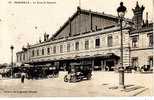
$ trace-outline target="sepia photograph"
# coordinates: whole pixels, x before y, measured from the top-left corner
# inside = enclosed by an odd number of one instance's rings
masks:
[[[153,51],[154,44],[153,43],[153,23],[154,19],[153,15],[154,7],[153,9],[154,0],[0,0],[0,98],[10,98],[53,97],[106,97],[112,97],[116,98],[121,97],[150,97],[145,100],[152,100],[152,96],[154,96],[154,76],[153,71],[154,67],[153,56],[154,56]]]

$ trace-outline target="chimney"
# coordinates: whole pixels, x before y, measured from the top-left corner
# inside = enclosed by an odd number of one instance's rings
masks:
[[[39,39],[39,43],[41,43],[42,42],[40,37]]]
[[[69,16],[69,36],[73,35],[72,34],[72,30],[71,27],[72,29],[71,22],[71,18]]]
[[[49,34],[46,35],[46,39],[48,42],[49,36]]]
[[[146,12],[146,24],[148,27],[148,12]]]
[[[46,36],[47,38],[47,34],[45,33],[44,33],[44,41],[48,40],[47,39]]]
[[[77,10],[78,11],[79,11],[80,13],[81,9],[78,5]]]
[[[27,48],[31,47],[30,46],[29,42],[28,44],[27,42]]]
[[[133,19],[132,19],[135,25],[135,28],[138,30],[142,28],[143,20],[143,12],[145,8],[142,4],[141,8],[138,3],[137,1],[136,6],[133,10],[132,8],[134,14]]]

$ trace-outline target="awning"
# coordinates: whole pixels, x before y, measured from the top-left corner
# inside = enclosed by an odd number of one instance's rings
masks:
[[[97,54],[90,56],[91,55],[80,56],[73,58],[76,59],[90,59],[99,58],[103,59],[114,58],[118,59],[121,58],[113,53],[108,53],[106,54]]]
[[[102,59],[108,59],[113,58],[117,59],[121,58],[113,53],[108,53],[106,54],[96,54],[91,56],[89,55],[81,56],[69,57],[57,59],[49,60],[50,59],[45,60],[41,60],[28,62],[30,64],[44,63],[49,63],[57,61],[63,61],[76,60],[89,59],[101,58]]]

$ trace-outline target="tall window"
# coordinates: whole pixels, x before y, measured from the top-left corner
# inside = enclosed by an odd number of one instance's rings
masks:
[[[25,60],[25,54],[23,52],[23,60]]]
[[[85,50],[88,50],[89,48],[89,40],[86,40],[85,43]]]
[[[111,35],[109,37],[108,35],[107,41],[108,47],[112,47],[112,45],[113,39]]]
[[[79,51],[79,42],[76,42],[75,45],[75,50],[78,51]]]
[[[67,46],[67,52],[70,52],[70,43],[68,43]]]
[[[149,47],[153,47],[153,35],[151,33],[149,36]]]
[[[153,67],[153,56],[149,56],[149,61],[148,62],[151,68]]]
[[[34,54],[34,50],[32,50],[32,57],[34,57],[35,53]]]
[[[133,37],[132,38],[132,46],[133,48],[137,48],[138,38],[139,37],[135,36]]]
[[[60,53],[63,53],[63,45],[60,45]]]
[[[50,48],[48,46],[47,51],[48,56],[50,53]]]
[[[56,53],[56,46],[54,46],[53,49],[53,53]]]
[[[132,65],[133,67],[137,67],[138,65],[138,57],[133,57],[132,60]]]
[[[96,38],[95,41],[95,47],[98,48],[100,47],[100,38]]]
[[[20,53],[20,62],[22,59],[22,55]],[[34,56],[33,55],[33,57],[34,57]]]
[[[44,49],[42,49],[42,55],[44,55]]]
[[[17,54],[17,62],[19,62],[19,56]]]
[[[37,51],[37,56],[39,56],[39,48]]]

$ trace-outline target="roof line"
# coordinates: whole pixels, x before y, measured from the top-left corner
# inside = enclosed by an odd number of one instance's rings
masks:
[[[77,12],[89,13],[101,16],[103,16],[114,19],[118,19],[118,16],[115,16],[111,14],[107,14],[103,12],[102,13],[98,12],[96,12],[89,10],[82,9],[78,7],[77,6],[77,11],[70,17],[68,19],[58,30],[54,33],[50,39],[50,40],[54,38],[56,35],[57,37],[57,35],[69,22],[71,20],[79,13]],[[127,18],[125,18],[128,22],[132,22],[132,20]]]

